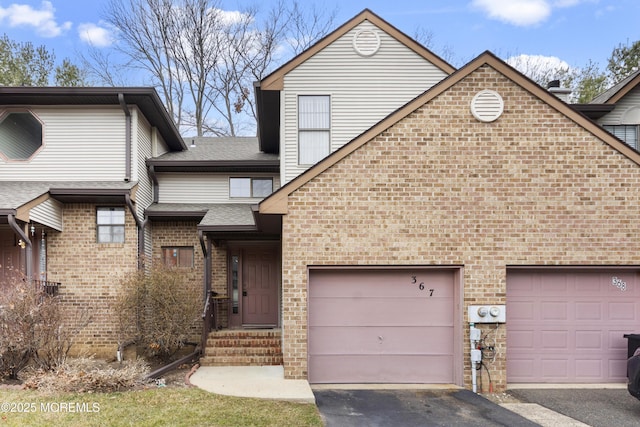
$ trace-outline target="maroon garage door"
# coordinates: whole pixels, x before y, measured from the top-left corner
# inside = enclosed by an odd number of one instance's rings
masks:
[[[622,335],[640,332],[640,284],[638,271],[619,268],[594,270],[527,270],[511,269],[507,275],[507,378],[509,383],[591,383],[624,382],[626,378],[627,341]]]
[[[308,318],[309,326],[309,382],[314,383],[454,383],[454,356],[454,270],[418,269],[414,270],[396,269],[374,270],[351,269],[324,270],[310,270]]]

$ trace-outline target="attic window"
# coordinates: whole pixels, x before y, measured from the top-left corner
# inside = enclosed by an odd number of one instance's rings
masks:
[[[373,30],[367,29],[363,29],[354,34],[353,41],[353,47],[356,52],[360,55],[366,57],[372,56],[379,50],[380,44],[380,38],[377,32]]]
[[[0,124],[0,155],[10,160],[28,160],[43,146],[43,134],[42,123],[29,112],[25,111],[23,112],[11,112],[2,117]]]
[[[492,90],[483,90],[475,95],[471,102],[471,111],[474,117],[478,120],[485,123],[492,122],[498,119],[503,112],[504,104],[502,97],[496,92]]]

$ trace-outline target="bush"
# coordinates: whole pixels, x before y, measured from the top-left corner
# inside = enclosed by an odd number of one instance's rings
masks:
[[[76,314],[73,323],[64,323],[64,313],[59,298],[50,296],[31,282],[17,275],[3,281],[0,286],[0,378],[16,379],[19,372],[32,360],[42,369],[52,369],[64,362],[73,343],[73,339],[77,332],[88,323],[88,307]]]
[[[142,359],[130,360],[114,366],[89,358],[79,358],[68,360],[52,370],[34,370],[25,372],[25,387],[40,390],[46,392],[106,392],[123,391],[141,387],[151,382],[147,378],[149,371],[149,366]]]
[[[149,356],[157,356],[167,361],[187,343],[195,323],[199,318],[201,303],[200,296],[193,292],[182,271],[161,266],[152,268],[150,272],[138,272],[122,280],[120,295],[114,307],[118,320],[118,332],[120,344],[135,341],[144,346]]]
[[[16,276],[7,280],[2,283],[0,294],[0,378],[17,379],[17,375],[29,362],[36,350],[37,345],[36,326],[41,323],[40,312],[42,295],[29,283]]]

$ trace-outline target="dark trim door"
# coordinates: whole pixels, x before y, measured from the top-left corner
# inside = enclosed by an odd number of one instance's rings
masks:
[[[230,326],[235,327],[245,326],[252,327],[273,327],[278,325],[278,311],[279,307],[278,294],[280,274],[279,259],[279,245],[256,245],[230,249],[230,291],[232,307],[230,319]]]

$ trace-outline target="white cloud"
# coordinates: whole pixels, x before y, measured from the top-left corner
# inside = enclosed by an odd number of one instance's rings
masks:
[[[526,26],[538,24],[546,19],[551,14],[551,8],[548,2],[544,0],[473,0],[471,5],[485,12],[490,18],[498,20],[518,26]]]
[[[108,28],[92,23],[83,23],[78,26],[78,34],[81,40],[86,43],[96,47],[106,47],[110,46],[114,43],[115,39],[113,31]]]
[[[33,27],[38,35],[50,38],[57,37],[72,27],[72,23],[69,21],[60,24],[56,21],[55,14],[55,9],[50,1],[43,1],[39,9],[34,9],[31,5],[17,4],[12,4],[7,7],[0,7],[0,23],[7,23],[11,28],[18,27]]]
[[[550,81],[561,77],[561,74],[571,71],[571,68],[568,63],[555,56],[533,55],[521,54],[519,55],[510,57],[505,60],[508,64],[538,83],[542,85],[546,85]]]
[[[564,8],[573,7],[586,0],[482,0],[472,0],[471,5],[487,14],[489,18],[505,22],[506,23],[518,26],[529,26],[536,25],[546,20],[551,15],[553,8]]]

